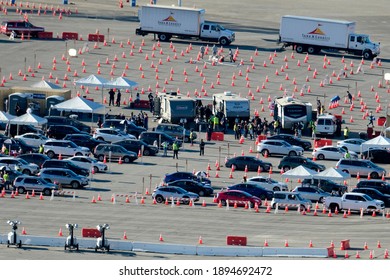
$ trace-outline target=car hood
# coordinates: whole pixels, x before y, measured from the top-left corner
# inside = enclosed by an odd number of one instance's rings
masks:
[[[80,147],[82,151],[90,152],[89,151],[91,150],[89,148],[85,147]]]

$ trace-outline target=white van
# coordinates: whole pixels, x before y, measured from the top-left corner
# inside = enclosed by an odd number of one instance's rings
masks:
[[[319,115],[316,122],[316,134],[319,135],[331,135],[335,134],[337,127],[336,122],[336,118],[334,115],[330,114],[321,114],[323,115]]]

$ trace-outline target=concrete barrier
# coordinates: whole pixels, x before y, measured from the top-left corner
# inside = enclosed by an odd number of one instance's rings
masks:
[[[198,255],[203,256],[225,256],[229,257],[233,256],[242,257],[312,257],[325,258],[329,257],[328,248],[297,248],[291,247],[283,248],[261,247],[235,246],[215,246],[193,245],[178,244],[156,243],[134,242],[123,240],[112,240],[108,237],[108,241],[110,245],[110,250],[127,251],[135,251],[169,254]],[[20,235],[23,245],[57,247],[63,247],[65,243],[66,237],[52,237],[25,235]],[[76,235],[80,250],[81,249],[94,249],[96,244],[96,238],[78,238]],[[7,244],[7,235],[0,235],[0,244]]]

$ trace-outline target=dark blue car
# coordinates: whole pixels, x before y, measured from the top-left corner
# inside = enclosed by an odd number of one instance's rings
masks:
[[[188,179],[193,180],[199,182],[203,182],[211,185],[211,181],[207,178],[205,178],[201,176],[197,176],[190,172],[173,172],[175,173],[166,174],[163,181],[164,183],[168,183],[174,181],[185,179]]]
[[[272,199],[274,194],[273,191],[271,191],[261,187],[254,183],[246,182],[248,183],[241,183],[228,187],[228,190],[237,190],[246,192],[261,199],[262,200],[266,200],[264,199],[270,200]]]

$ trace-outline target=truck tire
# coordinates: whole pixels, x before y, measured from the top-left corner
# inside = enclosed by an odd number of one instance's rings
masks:
[[[312,46],[308,46],[307,51],[309,54],[314,54],[318,52],[316,47]]]
[[[367,59],[372,59],[373,57],[371,50],[367,50],[363,51],[363,55],[362,53],[364,59],[369,60]]]
[[[296,45],[295,49],[297,53],[303,53],[305,51],[305,47],[302,45]]]
[[[163,33],[158,35],[159,40],[164,42],[169,40],[171,38],[166,34]]]
[[[221,37],[219,41],[219,42],[222,46],[226,46],[230,44],[230,41],[225,37]]]

